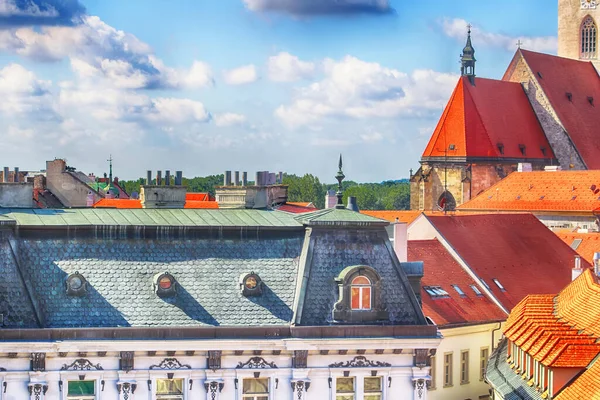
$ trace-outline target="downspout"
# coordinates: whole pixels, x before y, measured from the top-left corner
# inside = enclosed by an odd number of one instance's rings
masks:
[[[501,327],[502,322],[498,322],[498,327],[492,330],[491,337],[491,349],[493,353],[494,349],[494,333],[502,328]]]

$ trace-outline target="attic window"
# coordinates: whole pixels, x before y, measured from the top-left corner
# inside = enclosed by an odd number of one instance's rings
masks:
[[[74,296],[82,296],[86,294],[87,290],[87,282],[85,278],[78,271],[69,275],[66,280],[66,287],[67,295]]]
[[[480,280],[483,284],[488,290],[490,289],[489,285],[482,279],[480,279]]]
[[[455,146],[454,144],[450,144],[449,146],[449,150],[451,150],[451,151],[455,150]]]
[[[176,281],[173,275],[172,275],[167,272],[163,272],[165,273],[160,273],[154,276],[154,289],[156,294],[160,297],[170,297],[176,295]]]
[[[248,297],[249,296],[258,296],[262,294],[263,283],[260,277],[256,273],[252,272],[249,274],[245,274],[241,276],[240,283],[240,287],[243,295]]]
[[[493,281],[498,287],[501,291],[506,291],[502,284],[496,279],[494,277]]]
[[[540,149],[542,153],[543,156],[546,156],[546,147],[542,147],[544,146],[540,147]]]
[[[572,100],[572,93],[568,92],[566,92],[566,96],[569,101],[571,102]]]
[[[541,195],[539,199],[542,200],[546,197],[543,195],[542,196]]]
[[[539,77],[540,78],[544,79],[543,78],[542,73],[538,71],[537,74]]]
[[[478,287],[472,284],[471,286],[470,284],[471,289],[474,291],[477,296],[483,296],[482,292],[480,291]]]
[[[588,96],[587,99],[590,104],[590,105],[594,105],[594,98],[592,96]]]
[[[504,145],[502,143],[498,143],[497,146],[499,152],[502,156],[504,153]]]
[[[571,242],[571,247],[573,250],[577,250],[577,249],[582,242],[582,239],[577,238],[579,239],[574,239],[572,243]]]
[[[352,323],[371,322],[385,320],[389,320],[389,314],[382,300],[381,289],[381,278],[375,269],[365,265],[347,267],[337,276],[335,280],[338,285],[339,295],[339,299],[335,304],[333,308],[333,319],[338,323]]]
[[[426,286],[423,288],[431,297],[436,298],[449,297],[449,294],[443,289],[439,286]]]
[[[458,285],[452,285],[452,286],[455,290],[461,297],[465,297],[466,296],[464,292],[463,292]]]
[[[522,155],[525,156],[526,154],[526,146],[523,144],[519,144],[519,148]]]

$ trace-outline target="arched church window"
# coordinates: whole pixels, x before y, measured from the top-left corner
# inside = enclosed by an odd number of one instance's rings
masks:
[[[443,211],[451,211],[455,210],[456,206],[456,201],[454,197],[449,191],[445,191],[440,197],[438,200],[438,204],[439,208]]]
[[[597,27],[592,17],[588,15],[583,21],[581,28],[581,59],[595,59],[597,56],[597,37],[598,39]]]

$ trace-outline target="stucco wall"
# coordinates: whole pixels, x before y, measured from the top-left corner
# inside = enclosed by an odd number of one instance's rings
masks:
[[[33,183],[0,183],[0,207],[18,207],[29,208],[33,207]]]
[[[47,161],[46,184],[47,188],[67,207],[86,207],[88,202],[88,193],[92,192],[93,202],[97,202],[101,197],[96,193],[94,193],[90,187],[66,171],[66,164],[64,160]]]

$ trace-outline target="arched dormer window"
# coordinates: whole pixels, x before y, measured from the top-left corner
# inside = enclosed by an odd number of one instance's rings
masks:
[[[597,48],[598,34],[597,27],[592,17],[588,15],[584,19],[581,26],[581,59],[597,59]]]
[[[366,266],[352,266],[344,269],[335,280],[338,285],[339,297],[338,302],[334,305],[333,314],[333,319],[339,323],[355,323],[379,321],[388,319],[388,313],[383,303],[381,293],[381,278],[377,272],[373,268]]]

